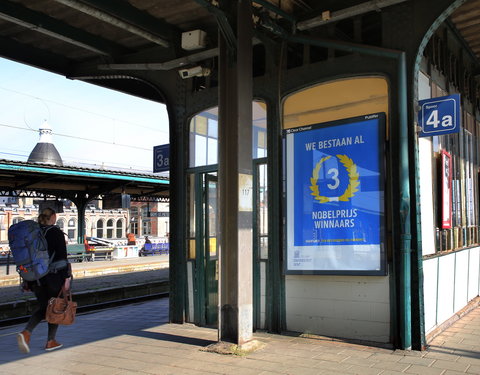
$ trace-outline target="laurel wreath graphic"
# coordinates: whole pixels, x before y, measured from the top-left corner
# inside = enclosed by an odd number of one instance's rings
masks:
[[[357,191],[360,184],[359,177],[356,164],[346,155],[336,155],[345,168],[348,173],[349,179],[349,184],[346,189],[341,196],[338,197],[338,201],[347,201],[354,196]],[[312,192],[311,194],[316,198],[313,198],[321,203],[326,203],[337,199],[320,195],[320,192],[318,187],[317,182],[319,176],[319,172],[321,167],[324,162],[331,158],[331,156],[322,157],[313,170],[312,176],[310,179],[311,184],[310,188]]]

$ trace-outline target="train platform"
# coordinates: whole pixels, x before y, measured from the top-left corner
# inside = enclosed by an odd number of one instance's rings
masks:
[[[120,273],[133,272],[151,270],[164,268],[168,268],[169,255],[159,255],[139,257],[128,258],[113,260],[101,260],[78,262],[71,262],[74,278],[78,278]],[[0,267],[0,286],[15,284],[18,282],[18,275],[15,269],[15,264],[10,264],[7,275],[7,265],[3,263]]]
[[[467,374],[480,374],[480,308],[476,308],[453,324],[433,341],[427,350],[422,352],[394,350],[345,342],[317,336],[303,337],[292,335],[276,335],[264,333],[255,333],[254,338],[264,344],[264,347],[248,354],[226,355],[207,351],[208,346],[217,342],[217,330],[189,325],[168,324],[168,297],[155,300],[78,315],[74,325],[59,327],[57,338],[65,347],[48,353],[43,349],[46,338],[46,323],[41,323],[33,333],[29,354],[22,354],[18,351],[15,334],[22,329],[23,325],[0,329],[0,374],[22,375],[55,374],[69,375],[88,374],[105,375],[154,374],[259,374],[263,375],[278,374],[334,374],[400,375],[411,374],[440,375]]]
[[[96,260],[92,262],[76,262],[72,263],[72,268],[74,279],[72,289],[74,293],[92,290],[96,290],[100,288],[111,288],[124,285],[145,284],[151,282],[168,280],[169,264],[168,255],[153,255],[155,256],[140,257],[117,260]],[[19,300],[34,299],[33,293],[23,293],[19,287],[19,276],[15,270],[15,266],[11,266],[10,271],[10,275],[6,275],[6,265],[0,265],[0,304]]]

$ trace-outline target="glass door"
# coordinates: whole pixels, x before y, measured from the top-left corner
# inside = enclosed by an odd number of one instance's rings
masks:
[[[266,158],[254,160],[254,166],[253,170],[254,174],[254,190],[253,235],[253,297],[254,329],[264,329],[265,325],[267,310],[267,287],[268,257],[268,196],[267,169]]]
[[[205,202],[204,211],[205,243],[205,316],[207,326],[216,326],[218,321],[218,269],[219,271],[218,256],[217,231],[218,225],[218,201],[217,197],[218,189],[218,180],[216,174],[205,174],[204,185]]]
[[[188,289],[187,300],[187,321],[203,326],[217,326],[218,314],[218,249],[217,240],[218,210],[217,190],[218,184],[216,171],[211,168],[194,171],[189,176],[188,189],[188,208],[189,218],[187,234],[187,285]]]

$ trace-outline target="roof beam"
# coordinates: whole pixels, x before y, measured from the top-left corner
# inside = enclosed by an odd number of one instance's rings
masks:
[[[30,46],[22,44],[7,38],[0,37],[0,56],[18,62],[42,69],[59,74],[67,75],[69,67],[70,61],[63,56],[52,53]]]
[[[164,62],[158,63],[136,63],[102,64],[98,65],[98,70],[169,70],[182,67],[191,64],[208,59],[213,57],[218,56],[218,48],[213,48],[183,57]]]
[[[297,30],[305,30],[324,25],[330,23],[349,18],[372,11],[377,11],[382,8],[386,7],[407,1],[408,0],[372,0],[361,4],[336,11],[331,12],[330,16],[328,18],[324,18],[322,15],[303,21],[297,23]]]
[[[111,183],[97,184],[101,186],[99,186],[95,189],[90,188],[85,191],[88,192],[89,196],[94,198],[104,194],[107,194],[118,188],[124,187],[125,183],[121,182],[120,183],[116,182],[115,183]]]
[[[18,185],[15,185],[15,190],[26,190],[36,184],[52,181],[54,178],[53,176],[47,177],[42,176],[40,177],[33,177],[26,182],[22,184]]]
[[[218,56],[219,50],[217,47],[202,51],[185,56],[163,62],[155,63],[122,63],[100,64],[96,67],[100,70],[124,70],[141,71],[145,70],[158,71],[165,71],[179,68]],[[253,45],[257,45],[261,43],[257,37],[252,40]]]
[[[24,197],[43,198],[52,197],[56,196],[53,193],[51,194],[43,192],[34,191],[26,190],[18,190],[7,189],[3,190],[0,190],[0,196],[17,197]]]
[[[116,55],[125,53],[126,50],[112,43],[84,31],[71,26],[55,19],[16,4],[6,1],[0,1],[0,18],[19,25],[31,30],[36,31],[63,41],[103,55]]]
[[[168,48],[170,45],[168,41],[161,37],[130,23],[111,15],[95,7],[89,5],[85,2],[81,2],[77,0],[54,0],[57,2],[71,8],[89,15],[117,27],[150,41],[163,47]],[[91,3],[96,5],[97,1]]]
[[[253,3],[256,3],[271,11],[289,21],[294,24],[296,21],[295,17],[294,17],[289,13],[276,6],[267,0],[252,0]]]
[[[180,30],[161,19],[154,17],[148,13],[140,10],[126,1],[96,0],[82,0],[82,2],[111,15],[133,26],[140,28],[145,31],[162,38],[167,41],[174,37],[179,37],[181,32]]]
[[[236,45],[237,41],[236,39],[235,32],[229,22],[227,14],[222,10],[220,9],[218,5],[214,5],[210,0],[195,0],[198,4],[204,7],[211,13],[215,16],[219,30],[223,36],[230,50],[236,50],[237,46]]]

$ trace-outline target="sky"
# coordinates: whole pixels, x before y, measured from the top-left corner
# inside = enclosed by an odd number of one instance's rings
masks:
[[[0,58],[0,159],[26,161],[39,138],[38,129],[46,119],[53,130],[53,142],[62,157],[64,164],[87,164],[91,167],[118,168],[128,168],[136,171],[153,172],[153,147],[169,143],[168,126],[168,115],[164,105],[86,83],[69,79],[58,75]]]

